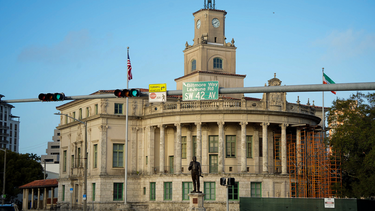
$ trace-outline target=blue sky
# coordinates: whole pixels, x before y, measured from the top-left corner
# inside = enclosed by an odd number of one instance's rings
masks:
[[[194,34],[194,18],[192,13],[203,8],[203,0],[177,1],[173,0],[143,1],[116,0],[106,1],[69,0],[59,1],[36,0],[20,1],[0,0],[0,94],[5,95],[4,100],[32,98],[37,98],[39,93],[52,92],[63,92],[69,96],[90,94],[98,90],[126,88],[126,47],[130,46],[130,54],[133,71],[133,78],[130,82],[130,87],[147,88],[149,84],[160,83],[167,83],[168,90],[176,90],[174,79],[183,75],[183,51],[187,40],[191,45]],[[237,48],[236,70],[238,74],[246,74],[245,87],[263,86],[276,73],[283,85],[321,84],[322,80],[321,73],[322,68],[336,83],[375,82],[375,1],[322,0],[306,1],[295,0],[285,1],[232,1],[216,0],[216,8],[228,12],[226,20],[226,36],[229,42],[233,37]],[[63,103],[47,103],[15,103],[11,114],[21,116],[20,137],[20,153],[46,154],[47,141],[52,141],[53,129],[58,125],[60,117],[54,115],[57,106]],[[322,106],[322,93],[287,93],[287,101],[295,103],[298,95],[302,104],[314,101],[317,106]],[[336,97],[347,98],[354,92],[337,92],[337,96],[326,91],[325,96],[325,106],[329,106]],[[246,95],[260,98],[261,94]]]

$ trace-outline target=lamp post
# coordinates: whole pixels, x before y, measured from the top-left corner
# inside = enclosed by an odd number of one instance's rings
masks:
[[[85,125],[85,134],[84,151],[84,182],[83,199],[83,211],[87,211],[87,122],[84,122],[67,115],[68,114],[55,113],[55,115],[62,115],[68,117],[77,121]],[[71,203],[73,203],[72,201]]]
[[[5,184],[6,168],[6,149],[0,149],[2,151],[4,151],[4,166],[3,179],[3,183],[2,198],[2,204],[4,204],[5,199],[4,195],[5,197]]]

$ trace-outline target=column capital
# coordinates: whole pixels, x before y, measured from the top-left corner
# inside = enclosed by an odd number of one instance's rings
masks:
[[[156,126],[159,128],[165,128],[163,129],[167,128],[167,125],[164,124],[160,124]]]
[[[100,132],[106,132],[108,130],[109,126],[107,125],[101,125],[98,127]]]
[[[220,126],[222,126],[226,123],[223,121],[219,121],[221,122],[217,122],[217,124]]]
[[[248,122],[241,122],[239,123],[242,127],[242,125],[246,125],[244,126],[248,125]]]
[[[289,124],[287,123],[283,123],[279,125],[280,127],[285,128],[289,126]]]
[[[263,122],[259,125],[262,126],[269,126],[270,124],[270,122]]]
[[[195,122],[194,124],[197,126],[202,126],[202,122]]]
[[[179,127],[181,127],[181,123],[174,123],[174,126]]]

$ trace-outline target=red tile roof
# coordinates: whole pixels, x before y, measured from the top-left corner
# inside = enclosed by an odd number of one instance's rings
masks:
[[[23,185],[19,187],[20,189],[33,188],[50,187],[56,187],[58,186],[58,182],[57,179],[48,179],[44,180],[36,180],[27,184]]]

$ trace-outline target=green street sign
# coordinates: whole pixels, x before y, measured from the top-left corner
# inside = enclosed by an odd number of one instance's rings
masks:
[[[182,101],[206,100],[216,100],[218,99],[219,91],[219,82],[217,81],[206,81],[202,82],[184,82],[183,85],[182,91],[183,97]]]

